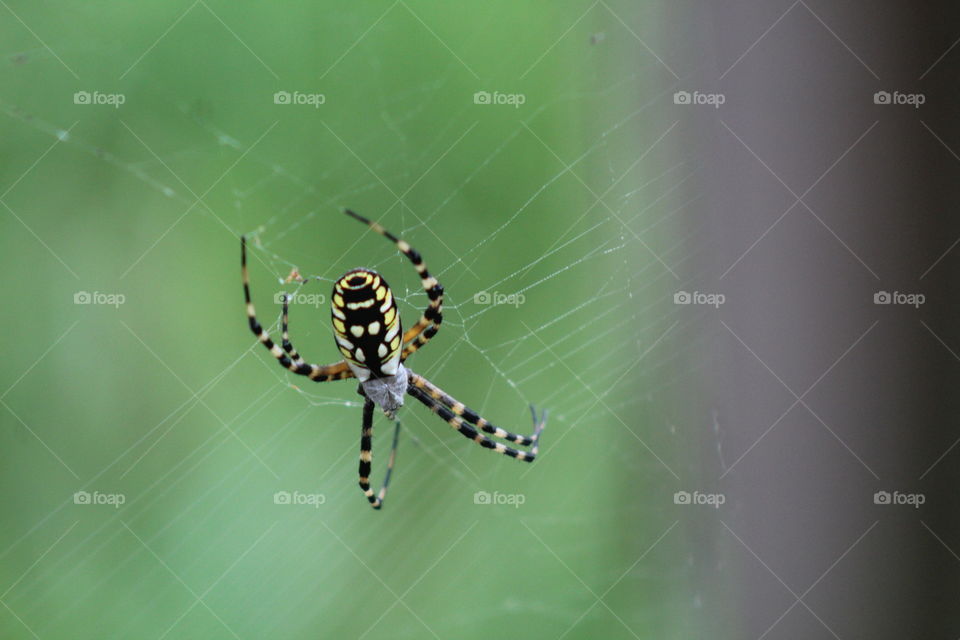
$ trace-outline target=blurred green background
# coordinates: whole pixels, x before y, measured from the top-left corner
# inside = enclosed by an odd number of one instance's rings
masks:
[[[660,412],[686,366],[657,340],[672,322],[662,303],[674,281],[636,235],[672,265],[682,262],[684,249],[670,216],[686,199],[669,116],[655,106],[675,81],[635,37],[657,49],[660,8],[624,2],[556,8],[530,3],[326,3],[12,2],[0,9],[3,52],[0,129],[5,358],[0,377],[3,518],[0,524],[0,636],[7,638],[488,638],[689,638],[703,634],[685,524],[677,524],[671,499],[677,470],[689,455]],[[276,294],[292,268],[319,279],[298,292],[326,296],[332,279],[355,265],[379,268],[395,289],[408,327],[426,301],[412,268],[391,245],[339,213],[346,205],[382,222],[418,248],[447,289],[447,321],[436,339],[408,363],[497,424],[528,433],[530,402],[551,412],[539,460],[530,467],[480,449],[416,405],[405,408],[397,468],[384,511],[372,512],[356,485],[360,408],[354,382],[315,384],[283,371],[249,333],[243,316],[238,235],[253,234],[252,283],[260,318],[276,332]],[[292,339],[309,361],[336,360],[326,300],[305,297],[292,307]],[[381,479],[391,425],[380,415],[374,447],[374,482]],[[474,104],[477,91],[523,94],[523,105]],[[320,506],[274,504],[280,491],[322,496]],[[324,96],[322,105],[274,103],[277,91]],[[474,299],[481,292],[522,295],[522,304],[485,305]],[[123,105],[76,103],[76,92],[120,96]],[[475,492],[502,493],[523,504],[475,504]],[[76,491],[124,504],[76,504]]]

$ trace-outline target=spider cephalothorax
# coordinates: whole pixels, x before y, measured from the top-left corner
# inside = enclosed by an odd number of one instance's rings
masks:
[[[424,378],[407,369],[402,363],[435,336],[442,322],[443,288],[429,272],[418,252],[378,224],[347,210],[347,214],[369,226],[372,230],[394,242],[399,250],[411,261],[420,277],[429,302],[419,320],[403,333],[398,307],[389,286],[380,274],[368,269],[359,268],[348,272],[335,282],[332,294],[332,321],[336,343],[345,360],[326,366],[306,363],[294,348],[288,336],[288,298],[284,297],[282,313],[282,348],[276,345],[258,321],[251,298],[246,260],[246,240],[242,237],[242,275],[249,326],[258,339],[286,369],[319,382],[357,377],[361,384],[359,391],[364,398],[359,471],[359,485],[375,510],[382,506],[395,459],[400,423],[396,423],[392,448],[383,485],[377,494],[371,490],[369,480],[372,456],[373,411],[378,406],[391,419],[403,404],[404,396],[409,395],[423,404],[461,434],[484,447],[517,459],[532,462],[537,454],[540,434],[546,424],[546,411],[539,418],[532,407],[534,430],[531,436],[518,435],[495,426]],[[521,446],[531,447],[529,451],[518,450],[480,433],[480,431]]]

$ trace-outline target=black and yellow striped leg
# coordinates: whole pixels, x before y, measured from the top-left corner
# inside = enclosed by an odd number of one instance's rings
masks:
[[[297,354],[292,359],[278,346],[273,342],[268,333],[257,320],[254,306],[252,302],[249,283],[249,276],[246,258],[246,242],[245,237],[241,237],[241,256],[242,278],[248,320],[251,331],[279,362],[283,367],[297,374],[306,376],[315,381],[319,382],[344,379],[353,377],[353,373],[345,361],[325,366],[305,363]]]
[[[289,321],[288,315],[289,297],[285,295],[283,300],[281,325],[282,335],[282,347],[289,355],[295,364],[306,364],[300,355],[296,350],[289,339],[288,325]]]
[[[370,399],[366,399],[363,410],[363,418],[361,436],[361,446],[359,468],[359,485],[373,508],[378,509],[382,508],[389,485],[395,461],[399,438],[400,422],[396,421],[392,445],[384,480],[379,492],[375,494],[371,489],[369,480],[372,466],[372,453],[373,419],[376,406]]]
[[[302,362],[302,359],[289,340],[288,325],[288,313],[289,297],[284,295],[282,310],[281,328],[282,332],[282,349],[287,352],[294,362]]]
[[[535,411],[533,413],[533,423],[534,431],[531,436],[518,435],[491,424],[471,409],[451,396],[423,377],[412,372],[408,372],[410,384],[424,391],[434,400],[444,405],[456,415],[461,417],[469,423],[475,425],[481,430],[494,436],[522,446],[529,446],[536,443],[545,424],[545,415],[543,422],[539,423]]]
[[[418,335],[410,342],[405,344],[401,357],[401,361],[404,361],[428,342],[436,334],[439,329],[439,325],[431,325],[424,331]]]
[[[415,398],[443,419],[452,427],[464,436],[474,441],[483,447],[504,455],[528,462],[533,462],[538,452],[539,444],[538,438],[546,422],[546,413],[544,412],[538,420],[534,410],[534,419],[537,424],[533,439],[533,447],[528,451],[520,451],[495,441],[479,432],[462,418],[433,398],[425,391],[411,384],[408,388],[408,394]]]
[[[350,210],[345,210],[346,214],[369,226],[372,230],[394,242],[399,250],[411,261],[418,273],[429,300],[429,304],[416,324],[405,332],[403,338],[404,347],[401,357],[401,362],[424,345],[437,333],[442,323],[443,287],[429,272],[419,253],[406,242],[391,233],[378,223],[372,221]]]

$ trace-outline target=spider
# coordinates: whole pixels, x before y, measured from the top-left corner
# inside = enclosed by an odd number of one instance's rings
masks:
[[[345,213],[391,241],[411,262],[418,273],[430,303],[415,325],[403,333],[397,304],[386,280],[375,271],[364,268],[352,269],[335,281],[331,309],[335,340],[344,360],[324,366],[307,363],[293,347],[288,334],[288,296],[284,297],[282,311],[282,348],[276,345],[257,319],[251,298],[246,260],[246,238],[241,236],[241,258],[242,280],[250,329],[284,368],[318,382],[356,378],[360,381],[358,392],[364,399],[360,444],[359,485],[373,509],[380,509],[383,505],[395,461],[400,425],[396,420],[392,446],[383,483],[377,494],[370,487],[374,411],[378,406],[389,419],[395,420],[397,410],[403,406],[405,395],[410,395],[444,420],[459,433],[483,447],[519,460],[533,462],[537,455],[540,435],[546,424],[546,410],[539,415],[532,405],[533,434],[529,436],[515,434],[494,425],[423,377],[405,367],[403,362],[436,335],[442,322],[443,288],[429,272],[419,253],[408,244],[377,223],[346,209]],[[530,449],[526,451],[515,449],[480,433],[478,429],[495,437]]]

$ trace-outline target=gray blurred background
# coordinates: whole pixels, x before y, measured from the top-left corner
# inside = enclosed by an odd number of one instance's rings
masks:
[[[728,496],[716,522],[699,533],[717,563],[710,575],[719,584],[738,584],[736,638],[953,638],[960,628],[955,605],[960,574],[960,529],[956,514],[958,413],[957,396],[960,344],[955,281],[960,258],[955,246],[960,235],[956,214],[960,140],[956,117],[960,27],[956,8],[943,3],[722,2],[692,16],[696,25],[671,52],[696,72],[679,83],[684,89],[723,93],[727,99],[719,109],[703,108],[685,119],[684,144],[708,155],[704,200],[686,214],[689,225],[709,224],[689,288],[726,294],[725,305],[684,328],[683,340],[705,341],[692,359],[705,362],[686,414],[707,427],[713,411],[723,451],[704,439],[700,482]],[[887,292],[894,304],[875,304],[875,294]]]

